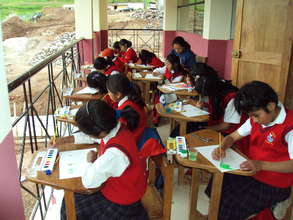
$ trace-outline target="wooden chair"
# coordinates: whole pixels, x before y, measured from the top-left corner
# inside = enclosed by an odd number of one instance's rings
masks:
[[[166,156],[162,155],[158,156],[149,158],[149,171],[148,184],[146,192],[142,199],[142,203],[146,210],[148,214],[150,219],[163,220],[170,220],[171,218],[172,195],[173,185],[173,165],[168,162]],[[162,196],[160,192],[156,189],[155,185],[156,175],[156,166],[160,170],[164,180],[164,184]]]

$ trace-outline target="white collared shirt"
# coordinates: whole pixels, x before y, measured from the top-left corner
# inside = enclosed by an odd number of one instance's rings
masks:
[[[118,103],[118,107],[119,107],[125,103],[128,99],[128,96],[126,96],[122,98]]]
[[[274,121],[266,125],[261,125],[263,128],[270,127],[276,124],[282,124],[284,121],[286,117],[286,112],[284,107],[282,103],[279,102],[277,106],[281,108],[279,113],[277,117],[276,117]],[[250,117],[237,131],[239,135],[244,136],[250,135],[250,134],[252,127],[250,121]],[[285,140],[288,144],[288,150],[290,158],[291,159],[293,159],[293,130],[290,130],[285,136],[284,138]]]
[[[82,182],[85,188],[94,188],[98,187],[104,183],[108,178],[113,177],[117,177],[121,176],[124,171],[126,170],[130,163],[128,157],[121,151],[117,148],[113,147],[110,147],[100,156],[92,163],[88,162],[88,164],[83,174],[82,178]],[[117,126],[110,131],[107,136],[103,138],[104,144],[105,144],[112,138],[116,136],[121,126],[120,122],[118,122]]]
[[[163,75],[165,74],[166,70],[167,67],[165,66],[161,67],[159,67],[155,69],[154,70],[153,72]],[[172,83],[181,82],[183,78],[182,74],[181,76],[178,76],[174,78],[171,82],[168,80],[163,81],[166,83],[164,84]],[[171,70],[171,73],[174,73],[174,70]]]

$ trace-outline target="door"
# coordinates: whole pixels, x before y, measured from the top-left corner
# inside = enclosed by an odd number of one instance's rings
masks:
[[[265,82],[272,86],[278,94],[281,101],[283,102],[286,95],[286,91],[289,68],[291,58],[293,19],[293,0],[238,0],[237,3],[234,46],[232,56],[232,80],[234,85],[240,87],[248,81],[257,80]]]

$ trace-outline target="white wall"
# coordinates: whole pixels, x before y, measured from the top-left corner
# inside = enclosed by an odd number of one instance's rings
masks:
[[[92,19],[93,21],[92,14],[92,1],[90,0],[75,0],[75,24],[76,36],[77,40],[79,38],[92,39],[93,28]]]
[[[177,29],[177,0],[164,0],[164,19],[163,30],[168,31],[176,31]]]
[[[4,62],[4,58],[2,42],[2,29],[0,24],[0,95],[0,120],[1,124],[0,129],[0,143],[2,142],[4,137],[6,137],[6,136],[8,132],[11,128],[10,114],[9,103],[7,85],[6,75],[5,71]]]

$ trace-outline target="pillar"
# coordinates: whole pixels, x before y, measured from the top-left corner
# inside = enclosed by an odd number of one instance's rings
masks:
[[[164,41],[163,49],[163,56],[165,57],[168,55],[172,48],[172,42],[175,37],[176,37],[177,23],[177,4],[178,6],[177,0],[164,0],[164,11],[163,30],[163,43]]]
[[[4,67],[2,41],[2,31],[0,25],[0,95],[0,106],[1,104],[0,119],[1,123],[0,130],[0,171],[1,175],[0,188],[0,218],[8,220],[25,220],[24,211],[21,194],[17,164],[16,160],[16,156],[15,147],[11,125],[8,94],[6,76]]]

